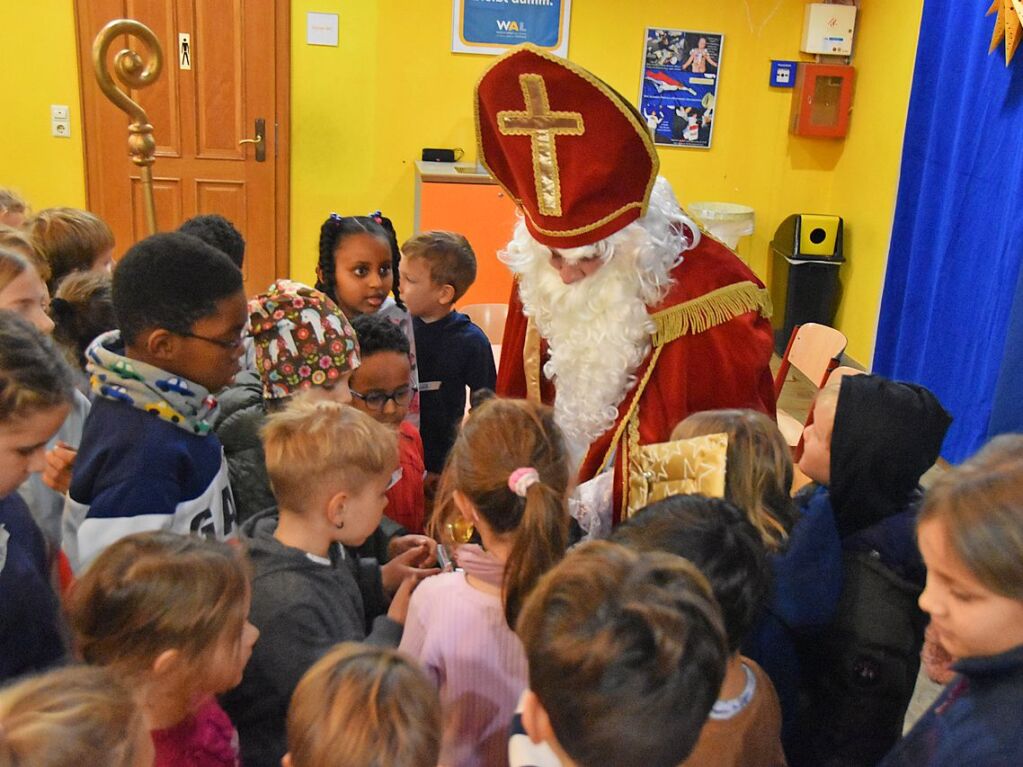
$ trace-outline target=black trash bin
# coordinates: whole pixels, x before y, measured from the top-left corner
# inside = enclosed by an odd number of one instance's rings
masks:
[[[833,325],[839,294],[839,267],[845,260],[843,254],[843,219],[839,216],[816,214],[794,214],[787,217],[778,228],[771,244],[773,256],[771,291],[775,307],[784,308],[780,326],[775,329],[775,347],[779,354],[783,353],[795,326],[810,322]]]

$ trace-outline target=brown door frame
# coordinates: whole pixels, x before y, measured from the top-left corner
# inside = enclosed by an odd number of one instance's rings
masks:
[[[278,278],[290,275],[290,61],[291,39],[291,0],[274,0],[275,28],[275,99],[276,121],[274,133],[275,197],[276,226],[274,263],[275,273]],[[87,206],[91,206],[91,192],[89,175],[88,146],[85,140],[87,115],[84,106],[84,77],[94,77],[91,67],[83,66],[78,51],[82,51],[81,28],[79,21],[80,4],[89,0],[74,0],[76,47],[76,59],[79,63],[79,113],[82,117],[84,171]],[[126,150],[128,134],[126,130],[125,134]],[[166,63],[168,54],[165,50],[164,57]],[[154,167],[159,168],[159,159]]]

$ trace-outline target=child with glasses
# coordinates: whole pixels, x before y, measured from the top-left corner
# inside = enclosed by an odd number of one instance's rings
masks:
[[[227,465],[220,442],[210,426],[218,404],[214,394],[231,382],[238,371],[247,312],[241,273],[224,253],[187,234],[171,233],[151,236],[134,245],[119,263],[113,278],[112,297],[119,328],[99,336],[86,352],[95,400],[85,426],[74,468],[63,523],[62,545],[73,570],[77,573],[110,544],[132,533],[159,529],[220,539],[235,537],[235,512]]]
[[[388,506],[385,512],[388,517],[417,535],[423,533],[425,516],[424,483],[425,470],[423,443],[417,428],[404,419],[416,391],[411,381],[408,340],[400,328],[379,315],[364,314],[355,317],[352,323],[359,340],[362,354],[361,364],[352,374],[350,385],[353,406],[398,432],[400,462],[397,480],[388,491]]]

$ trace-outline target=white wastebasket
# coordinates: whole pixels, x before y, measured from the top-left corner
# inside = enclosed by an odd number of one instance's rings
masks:
[[[737,247],[740,237],[752,234],[754,227],[754,208],[745,205],[723,202],[693,202],[687,208],[712,235],[720,240],[733,250]]]

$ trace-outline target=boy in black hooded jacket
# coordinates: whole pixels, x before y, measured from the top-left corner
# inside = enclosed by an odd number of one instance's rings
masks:
[[[804,430],[804,451],[798,465],[815,483],[796,497],[803,508],[819,504],[830,505],[842,540],[844,586],[835,620],[823,633],[801,643],[800,655],[805,683],[796,736],[787,747],[790,764],[832,767],[873,766],[901,736],[903,720],[915,686],[926,619],[917,604],[926,574],[914,535],[915,517],[922,494],[919,479],[935,462],[951,418],[934,395],[923,387],[870,375],[855,375],[822,389],[814,406],[814,422]]]

